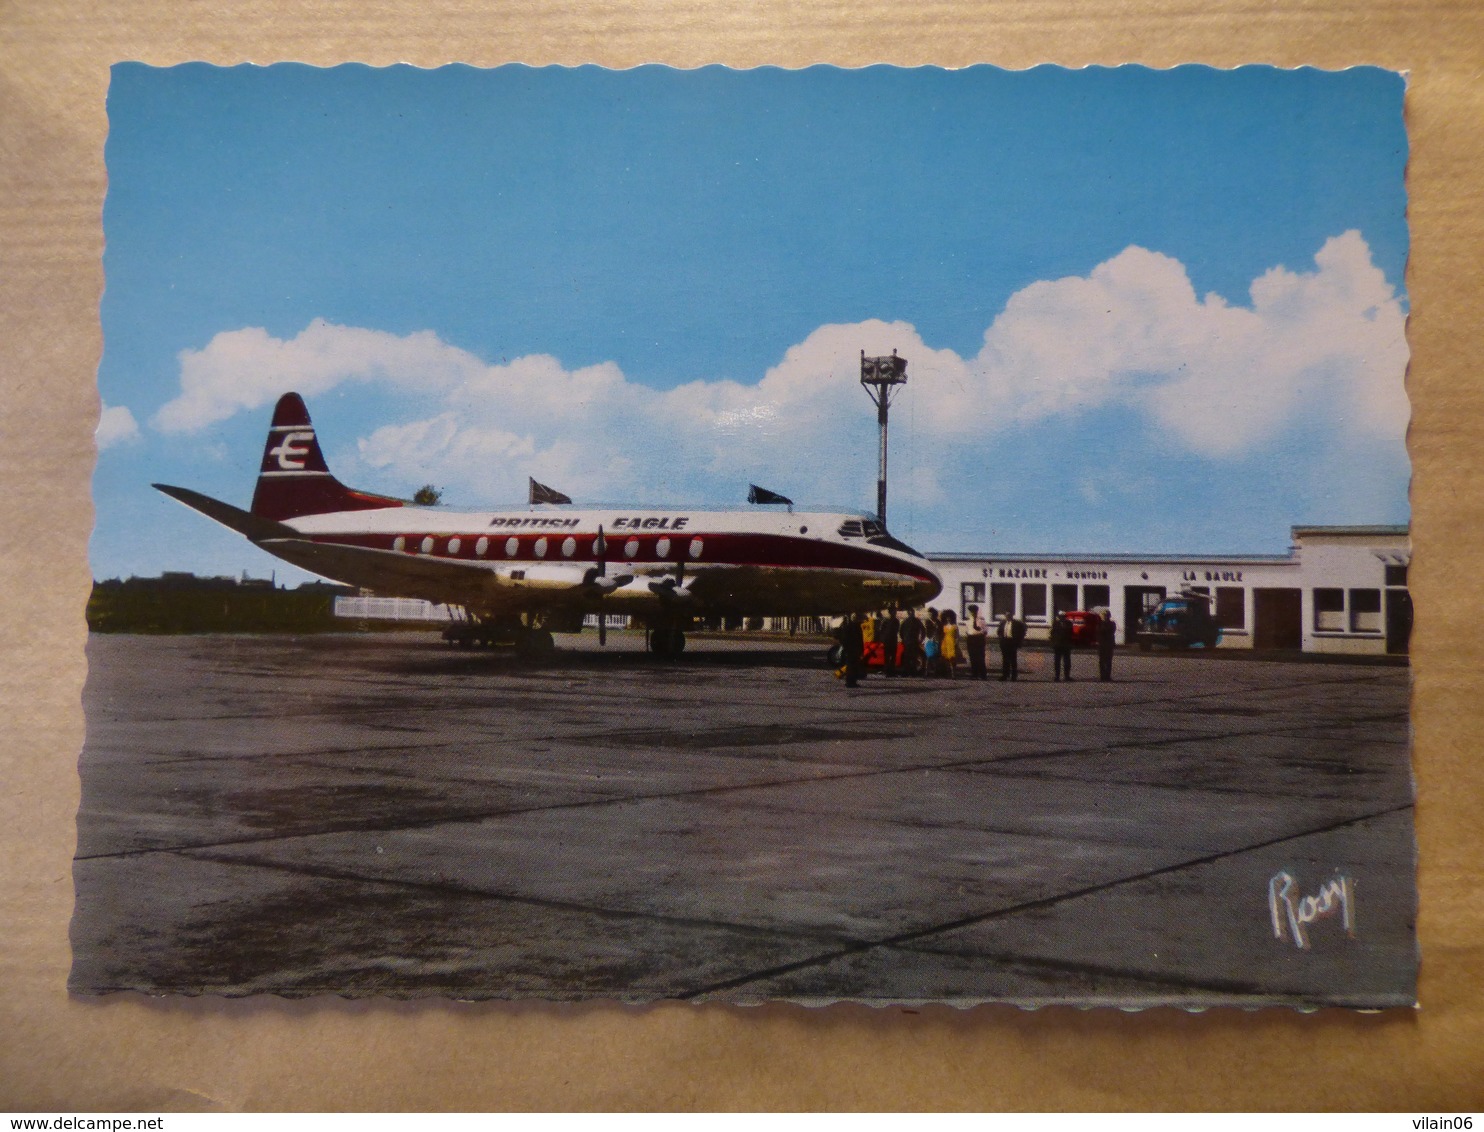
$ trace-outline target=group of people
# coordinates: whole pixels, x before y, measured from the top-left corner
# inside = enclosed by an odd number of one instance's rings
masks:
[[[954,678],[966,658],[969,678],[988,680],[986,657],[990,626],[977,605],[969,604],[962,625],[954,611],[929,608],[921,619],[910,606],[901,620],[893,607],[873,618],[863,613],[845,616],[835,635],[841,647],[841,671],[846,687],[855,687],[865,674],[867,653],[879,646],[884,677],[913,676]],[[1013,614],[1002,614],[993,622],[1001,659],[999,680],[1014,681],[1020,677],[1019,653],[1026,637],[1026,622]],[[1054,661],[1054,681],[1071,680],[1072,626],[1065,614],[1057,614],[1049,633]],[[1111,681],[1117,626],[1109,615],[1098,618],[1096,641],[1100,680]]]

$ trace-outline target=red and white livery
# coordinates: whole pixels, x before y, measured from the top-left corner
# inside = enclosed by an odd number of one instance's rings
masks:
[[[649,627],[652,650],[666,655],[684,647],[683,629],[696,617],[832,615],[928,602],[940,592],[941,581],[926,559],[864,515],[843,513],[537,506],[474,512],[422,506],[345,487],[329,471],[302,398],[289,392],[276,405],[251,509],[247,512],[187,489],[156,483],[155,488],[242,534],[268,552],[315,574],[389,596],[415,597],[466,608],[486,640],[497,634],[538,649],[551,647],[550,630],[575,631],[589,613],[629,615]]]

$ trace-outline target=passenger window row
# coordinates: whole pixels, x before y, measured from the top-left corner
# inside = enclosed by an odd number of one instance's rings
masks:
[[[543,560],[549,556],[571,559],[577,555],[580,541],[570,535],[559,543],[550,537],[542,536],[529,543],[524,554],[521,539],[511,536],[504,541],[502,549],[506,558],[533,557]],[[393,539],[392,548],[395,552],[428,555],[460,556],[466,543],[462,536],[449,537],[442,544],[432,535],[422,537],[399,535]],[[635,536],[620,543],[609,539],[608,556],[637,560],[644,556],[645,542]],[[678,541],[663,535],[652,543],[652,559],[658,561],[673,561]],[[704,552],[704,539],[692,538],[685,547],[685,552],[691,560],[700,560]],[[480,536],[473,544],[474,557],[484,558],[489,555],[492,543],[488,536]],[[596,560],[600,557],[598,539],[583,540],[585,552],[584,560]]]

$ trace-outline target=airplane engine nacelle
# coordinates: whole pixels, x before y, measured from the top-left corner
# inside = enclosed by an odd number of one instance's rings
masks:
[[[688,587],[677,584],[675,579],[671,578],[658,582],[649,582],[648,589],[663,602],[667,604],[688,605],[694,601],[693,595]]]

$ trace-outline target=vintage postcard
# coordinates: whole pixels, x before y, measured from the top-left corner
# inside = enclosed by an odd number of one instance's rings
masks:
[[[120,66],[110,85],[100,425],[70,988],[79,993],[979,1004],[1410,1006],[1417,996],[1416,896],[1407,657],[1410,631],[1404,79],[1380,68],[724,69]]]

